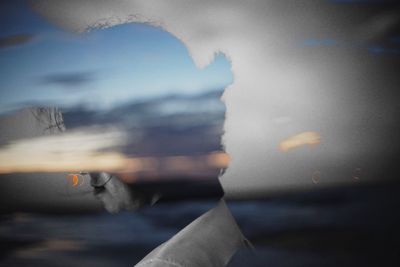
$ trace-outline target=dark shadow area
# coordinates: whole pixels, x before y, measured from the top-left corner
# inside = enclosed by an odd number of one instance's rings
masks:
[[[244,233],[255,247],[254,251],[243,249],[234,256],[229,266],[363,266],[399,266],[400,232],[398,228],[400,221],[398,214],[400,185],[396,182],[351,187],[332,188],[325,190],[282,195],[263,201],[245,201],[229,202],[229,207]],[[200,215],[214,206],[214,201],[194,201],[159,203],[151,207],[145,207],[134,213],[79,215],[56,216],[22,213],[3,215],[0,228],[1,252],[4,259],[2,266],[79,266],[83,264],[90,266],[126,266],[135,264],[154,248],[168,239]]]

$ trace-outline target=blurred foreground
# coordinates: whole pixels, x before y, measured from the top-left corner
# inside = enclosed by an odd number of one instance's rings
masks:
[[[400,190],[400,183],[380,184],[324,189],[318,191],[278,196],[270,200],[256,201],[227,202],[242,231],[255,247],[255,251],[243,250],[238,252],[233,258],[229,266],[298,266],[399,266],[400,262],[399,196]],[[189,223],[215,205],[215,201],[170,202],[144,208],[136,212],[113,215],[105,213],[84,215],[74,214],[66,215],[32,214],[22,213],[2,215],[0,227],[1,266],[132,266],[158,245],[171,237]]]

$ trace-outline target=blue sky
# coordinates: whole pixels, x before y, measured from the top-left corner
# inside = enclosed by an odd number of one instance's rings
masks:
[[[127,24],[107,29],[97,30],[79,35],[66,32],[50,24],[30,10],[24,1],[12,1],[1,4],[0,23],[0,113],[16,107],[33,104],[66,106],[84,104],[91,108],[96,107],[108,108],[123,102],[133,101],[137,99],[157,97],[173,93],[195,94],[200,92],[224,88],[232,82],[230,64],[224,56],[218,55],[213,63],[203,70],[197,69],[183,44],[171,35],[161,29],[141,24]],[[15,44],[14,39],[19,40]]]

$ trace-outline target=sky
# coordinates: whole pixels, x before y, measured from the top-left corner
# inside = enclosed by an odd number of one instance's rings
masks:
[[[341,1],[255,0],[250,3],[239,0],[182,0],[185,4],[175,0],[85,1],[40,0],[33,2],[35,10],[54,23],[72,31],[81,32],[94,27],[117,27],[121,24],[135,22],[152,22],[159,25],[184,43],[197,66],[205,67],[212,63],[216,52],[223,53],[230,61],[234,80],[224,91],[222,98],[226,106],[226,112],[222,142],[226,152],[231,158],[228,168],[220,178],[224,190],[228,196],[245,197],[264,194],[268,191],[306,188],[344,183],[353,183],[395,177],[388,174],[396,170],[395,165],[399,147],[398,139],[399,131],[398,123],[399,47],[398,43],[400,16],[398,1]],[[285,148],[288,143],[293,149]]]
[[[52,46],[51,42],[36,54],[25,51],[25,55],[37,57],[11,72],[14,61],[9,58],[9,67],[2,78],[32,85],[25,92],[9,89],[9,99],[15,94],[16,103],[35,101],[27,98],[36,87],[42,93],[41,98],[66,104],[76,102],[74,97],[106,106],[126,101],[131,97],[151,97],[175,90],[189,90],[193,93],[218,86],[210,76],[204,77],[207,87],[189,76],[191,67],[199,75],[224,64],[229,77],[229,64],[222,56],[214,58],[214,53],[221,52],[229,58],[233,76],[223,81],[223,87],[233,81],[225,91],[222,98],[226,106],[223,134],[223,145],[228,156],[229,166],[220,178],[227,199],[275,196],[270,192],[284,190],[321,189],[326,186],[398,179],[398,153],[400,149],[398,120],[399,116],[399,35],[400,17],[399,6],[382,4],[373,0],[300,1],[296,0],[256,0],[252,1],[234,0],[125,0],[103,1],[81,0],[35,0],[35,10],[57,25],[77,32],[100,25],[111,27],[105,30],[95,30],[81,39],[52,27],[45,35],[40,31],[32,37],[33,30],[29,33],[1,39],[2,51],[16,51],[21,48],[36,47],[48,40],[70,45]],[[14,197],[23,196],[25,203],[41,205],[40,201],[54,205],[50,193],[48,200],[42,197],[52,189],[54,177],[33,176],[25,190],[20,190],[18,179],[10,175],[0,188]],[[184,148],[189,146],[182,137],[189,137],[191,142],[211,139],[208,131],[201,132],[196,128],[186,127],[192,134],[182,130],[181,124],[177,123],[175,131],[155,129],[145,132],[150,144],[159,144],[154,140],[164,140],[158,147],[176,146],[179,141]],[[85,146],[71,143],[72,132],[67,130],[65,135],[48,138],[43,142],[23,142],[11,144],[9,151],[3,149],[6,163],[13,148],[19,150],[37,146],[45,148],[57,167],[58,143],[64,143],[69,156]],[[350,204],[360,211],[361,196],[345,190],[343,195],[334,194],[335,205],[323,205],[321,210],[311,211],[306,202],[305,214],[312,214],[326,222],[325,211],[330,211],[330,207],[346,208],[346,199],[355,198]],[[178,39],[188,47],[181,62],[168,42],[157,41],[163,36],[167,36],[183,47]],[[83,143],[90,148],[106,138],[100,129],[94,136],[83,131]],[[167,166],[191,166],[190,161],[180,155],[166,158]],[[139,22],[154,21],[161,24],[171,35],[148,26],[131,26],[133,21]],[[140,85],[141,78],[144,85],[127,97],[125,86]],[[116,40],[130,31],[135,32],[135,38],[125,44],[130,39]],[[332,197],[324,190],[318,190],[316,194],[323,197],[324,203]],[[257,217],[253,208],[251,216],[265,226],[269,219]],[[135,158],[129,158],[132,168],[145,163]],[[382,193],[390,197],[390,192],[379,187],[373,193]],[[159,59],[154,52],[165,48],[167,52]],[[89,45],[87,51],[74,48],[79,44]],[[166,116],[160,119],[171,126],[171,117]],[[368,199],[372,206],[387,209],[375,203],[376,199]],[[141,42],[137,38],[142,34],[151,38]],[[14,53],[14,59],[24,54],[21,50]],[[199,122],[189,115],[184,121]],[[336,217],[332,221],[341,223],[347,220]],[[141,105],[133,105],[130,110],[140,110]],[[203,72],[194,67],[194,63],[199,67],[207,67]],[[117,116],[125,112],[126,108],[116,111]],[[221,80],[223,73],[213,72]],[[105,101],[98,94],[105,89],[104,95]],[[111,43],[116,43],[121,47],[111,48]],[[190,103],[184,98],[176,102]],[[29,21],[28,14],[20,21]],[[117,73],[113,70],[118,66],[122,68]],[[88,56],[88,51],[99,53]],[[115,50],[119,56],[110,56]],[[171,135],[180,140],[171,141]],[[30,72],[23,70],[31,65]],[[52,58],[44,57],[51,52]],[[38,24],[30,23],[33,29]],[[138,65],[127,65],[133,61]],[[178,81],[182,83],[167,86]]]
[[[400,6],[392,1],[294,1],[254,0],[252,6],[239,0],[185,0],[185,6],[175,0],[120,0],[110,1],[70,0],[32,0],[34,10],[53,24],[71,32],[67,33],[36,18],[49,27],[46,34],[14,36],[1,40],[2,51],[15,52],[14,59],[23,56],[22,48],[31,49],[46,44],[47,48],[34,53],[24,52],[37,60],[30,61],[32,71],[24,71],[29,62],[2,72],[6,81],[25,83],[32,87],[10,86],[8,100],[13,98],[25,103],[36,99],[22,99],[32,95],[66,104],[84,100],[87,106],[105,107],[130,100],[130,94],[140,97],[151,97],[175,90],[205,91],[217,86],[212,77],[223,80],[229,76],[221,86],[226,88],[222,96],[226,109],[223,130],[222,146],[232,161],[220,179],[227,194],[233,196],[263,194],[267,190],[316,187],[315,179],[326,185],[373,180],[394,169],[399,147],[397,140],[400,130],[398,126],[399,41]],[[209,70],[210,75],[200,80],[208,84],[195,83],[191,73],[201,76]],[[160,24],[165,31],[143,25],[133,26],[132,22]],[[133,30],[138,33],[129,43],[123,32]],[[227,76],[211,70],[225,64]],[[91,53],[73,48],[79,44],[87,44]],[[173,42],[182,49],[182,62],[175,52]],[[85,32],[89,29],[98,29],[77,38],[72,32]],[[52,46],[50,41],[62,43],[67,39],[69,46]],[[40,57],[40,51],[53,54],[51,58]],[[159,42],[159,36],[167,36],[171,41]],[[154,51],[164,51],[160,60],[156,57]],[[150,39],[138,39],[139,32]],[[111,49],[110,43],[117,43],[120,47]],[[38,23],[29,23],[32,28],[39,28]],[[172,131],[164,131],[168,141]],[[30,19],[26,13],[20,22]],[[128,67],[126,62],[138,63]],[[25,43],[18,47],[9,44]],[[190,140],[204,140],[204,136]],[[41,39],[50,39],[48,44]],[[118,55],[110,56],[117,51]]]
[[[5,165],[0,167],[6,173],[19,171],[14,164],[25,166],[24,172],[55,171],[48,166],[54,161],[57,170],[95,169],[110,170],[107,165],[115,165],[119,168],[133,163],[124,162],[127,157],[172,157],[180,155],[191,157],[200,154],[213,153],[221,150],[220,139],[225,108],[220,99],[222,90],[232,82],[231,63],[221,54],[216,56],[212,64],[204,68],[197,67],[182,42],[159,27],[136,23],[129,23],[110,28],[98,29],[77,33],[58,27],[33,11],[27,1],[7,1],[0,3],[0,157]],[[62,121],[67,129],[66,133],[55,136],[55,141],[48,134],[41,138],[31,133],[33,126],[28,123],[34,121],[46,121],[46,114],[34,109],[19,111],[19,108],[53,106],[62,109]],[[211,165],[212,175],[195,166],[189,172],[215,177],[220,171]],[[72,165],[62,167],[60,161],[61,155],[67,156],[61,162],[68,162]],[[215,154],[205,157],[204,161],[214,160]],[[51,124],[44,126],[44,134],[51,128]],[[43,148],[52,150],[47,155]],[[30,159],[37,161],[29,165]],[[98,145],[90,146],[91,141]],[[22,116],[29,121],[22,121]],[[112,150],[111,156],[106,152]],[[163,170],[164,175],[169,170]]]
[[[0,113],[32,105],[68,106],[82,105],[92,109],[106,109],[115,107],[122,103],[172,94],[196,94],[200,92],[222,89],[233,81],[229,61],[222,55],[218,55],[213,63],[206,68],[200,69],[195,66],[186,48],[179,40],[160,28],[142,24],[132,23],[106,29],[98,29],[79,34],[68,32],[48,22],[30,9],[26,1],[1,1],[0,32]]]

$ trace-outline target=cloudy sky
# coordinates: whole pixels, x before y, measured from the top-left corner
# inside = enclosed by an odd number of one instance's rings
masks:
[[[227,194],[248,196],[280,188],[305,188],[332,184],[392,178],[399,149],[397,119],[399,115],[399,75],[400,57],[399,4],[394,1],[349,0],[281,1],[253,0],[250,4],[237,0],[204,1],[186,0],[184,4],[177,0],[123,0],[109,1],[71,0],[31,1],[34,11],[41,15],[43,20],[26,9],[16,26],[34,16],[36,22],[28,23],[35,31],[7,31],[0,43],[6,67],[2,78],[2,92],[7,92],[7,107],[37,100],[68,104],[84,100],[89,107],[98,106],[104,107],[123,102],[131,97],[146,97],[177,91],[203,92],[215,87],[226,88],[222,97],[226,107],[222,144],[232,160],[221,180]],[[15,59],[23,56],[28,61],[17,67]],[[119,47],[112,49],[110,43]],[[121,71],[115,71],[117,65]],[[46,49],[40,50],[42,44]]]
[[[96,30],[83,34],[73,34],[51,24],[30,9],[26,1],[2,1],[0,10],[0,112],[34,104],[66,106],[84,104],[91,108],[110,108],[119,104],[142,98],[150,98],[175,93],[191,94],[206,90],[220,89],[232,82],[229,62],[223,56],[219,56],[212,65],[203,70],[197,69],[183,44],[170,34],[158,28],[139,24],[128,24],[104,30]]]
[[[396,140],[399,132],[395,122],[398,115],[398,75],[395,70],[399,68],[399,5],[393,1],[272,1],[255,0],[250,3],[239,1],[202,1],[188,0],[183,4],[175,0],[160,1],[156,0],[104,1],[41,1],[32,1],[35,10],[55,24],[73,32],[83,32],[93,28],[108,28],[130,22],[140,22],[160,26],[180,40],[188,49],[191,56],[198,67],[204,67],[212,63],[216,53],[222,52],[232,63],[233,83],[225,89],[223,97],[226,107],[223,142],[231,161],[227,171],[221,178],[225,191],[234,195],[264,194],[269,189],[314,187],[317,179],[321,185],[391,177],[399,144]],[[288,149],[286,144],[294,145],[295,149]]]

